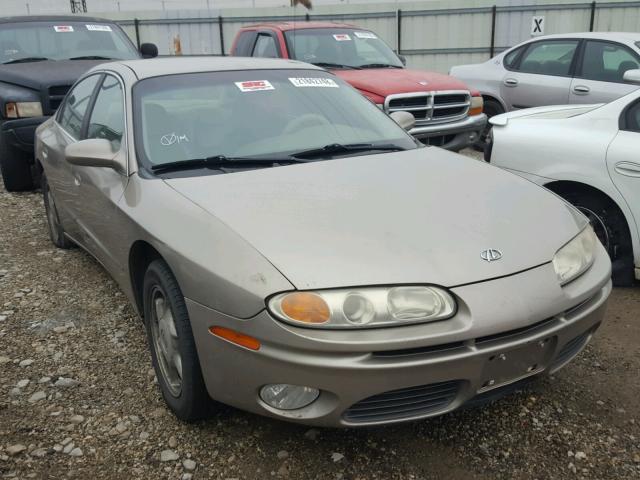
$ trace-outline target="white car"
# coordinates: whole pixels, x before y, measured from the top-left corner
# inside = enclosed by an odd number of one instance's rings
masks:
[[[634,279],[640,279],[640,127],[640,91],[635,91],[608,104],[590,105],[570,105],[532,108],[495,116],[491,119],[493,140],[492,147],[487,150],[486,159],[495,165],[511,171],[553,191],[574,205],[590,219],[597,234],[612,258],[614,284],[624,286],[634,284]],[[640,82],[640,70],[634,70],[624,74],[627,81]]]

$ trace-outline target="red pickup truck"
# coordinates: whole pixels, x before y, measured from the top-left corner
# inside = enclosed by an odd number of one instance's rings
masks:
[[[405,69],[404,58],[398,56],[374,32],[351,25],[321,22],[285,22],[261,24],[243,27],[238,33],[234,41],[231,52],[234,56],[288,58],[311,63],[330,70],[357,89],[386,112],[407,111],[414,115],[416,123],[410,133],[423,143],[457,151],[477,142],[486,125],[486,115],[482,114],[483,101],[479,92],[471,91],[464,83],[450,76],[431,72]]]

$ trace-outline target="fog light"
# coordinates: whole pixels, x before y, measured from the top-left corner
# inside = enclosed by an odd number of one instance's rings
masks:
[[[319,390],[311,387],[300,386],[285,384],[271,384],[263,387],[260,392],[260,396],[263,401],[272,407],[283,410],[290,410],[299,409],[309,405],[317,399],[320,393]]]

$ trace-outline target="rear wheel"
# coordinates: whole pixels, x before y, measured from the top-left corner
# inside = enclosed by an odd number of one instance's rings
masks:
[[[581,192],[558,192],[561,196],[579,209],[589,220],[596,234],[607,251],[611,259],[613,268],[612,279],[615,286],[631,286],[635,283],[633,249],[629,229],[625,217],[616,204],[605,196],[600,194]]]
[[[211,411],[212,403],[205,386],[184,298],[177,282],[166,262],[159,259],[150,264],[145,275],[143,295],[144,301],[144,314],[148,340],[152,355],[153,364],[164,400],[177,417],[184,421],[193,421],[206,417]]]
[[[492,137],[490,134],[492,127],[488,121],[487,124],[482,132],[478,141],[474,145],[475,149],[482,152],[487,152],[492,146]],[[491,117],[504,113],[504,110],[498,101],[491,99],[485,99],[483,110],[489,120]]]
[[[3,139],[0,138],[0,168],[5,187],[7,191],[11,192],[31,190],[34,188],[34,184],[28,155],[24,152],[16,151],[8,146]]]
[[[60,223],[57,208],[51,191],[48,184],[47,179],[44,173],[42,173],[41,182],[43,197],[50,239],[55,246],[62,249],[68,249],[74,246],[73,242],[66,237],[64,229]]]

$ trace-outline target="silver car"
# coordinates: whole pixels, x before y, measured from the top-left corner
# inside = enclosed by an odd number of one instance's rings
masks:
[[[110,63],[94,68],[73,86],[56,116],[38,128],[36,146],[51,240],[61,249],[80,244],[111,273],[144,320],[160,388],[168,406],[180,419],[191,420],[207,415],[214,399],[249,411],[294,422],[326,426],[359,426],[405,421],[437,415],[502,394],[531,379],[563,368],[587,343],[601,323],[611,287],[609,258],[583,215],[550,192],[495,167],[436,148],[421,146],[397,124],[342,80],[324,70],[296,61],[232,58],[170,58]]]
[[[450,74],[468,83],[471,87],[479,90],[484,97],[484,110],[488,117],[516,109],[550,105],[607,103],[638,89],[637,85],[626,83],[623,78],[626,71],[640,68],[640,33],[599,33],[595,32],[552,35],[534,38],[509,49],[482,64],[457,66],[450,69]]]

